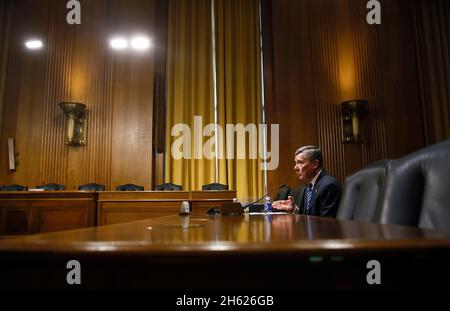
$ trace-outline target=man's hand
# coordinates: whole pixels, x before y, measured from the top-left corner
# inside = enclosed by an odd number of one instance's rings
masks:
[[[286,200],[279,200],[272,203],[272,207],[277,209],[289,212],[293,212],[295,208],[294,198],[292,196],[288,196],[288,199]]]

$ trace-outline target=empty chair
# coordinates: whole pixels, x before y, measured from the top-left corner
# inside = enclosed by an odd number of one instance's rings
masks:
[[[27,191],[29,187],[16,184],[12,184],[10,185],[6,185],[0,186],[0,191]]]
[[[209,183],[211,184],[206,184],[202,186],[202,190],[229,190],[228,185],[226,185],[218,183]]]
[[[445,230],[450,230],[450,154],[450,140],[433,145],[388,163],[383,200],[381,206],[380,223],[395,224]]]
[[[116,190],[119,191],[144,191],[144,187],[142,186],[137,185],[133,184],[123,184],[125,185],[120,185],[116,187]]]
[[[48,191],[59,190],[65,190],[65,186],[61,184],[51,183],[46,184],[37,186],[38,189],[43,189]]]
[[[104,191],[105,189],[105,185],[94,183],[87,183],[89,184],[80,185],[78,188],[78,190],[83,190],[100,191]]]
[[[388,160],[380,160],[346,178],[346,181],[343,189],[343,193],[338,210],[337,218],[342,219],[363,220],[361,221],[375,222],[379,221],[380,206],[383,194],[384,184]]]
[[[165,184],[156,185],[155,188],[156,191],[181,191],[183,186],[175,184],[171,183],[163,183]]]

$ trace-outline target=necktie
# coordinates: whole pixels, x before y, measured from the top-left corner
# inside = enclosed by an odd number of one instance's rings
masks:
[[[305,199],[306,197],[306,214],[309,215],[310,213],[312,197],[313,192],[312,188],[312,184],[308,184],[308,186],[306,188]]]

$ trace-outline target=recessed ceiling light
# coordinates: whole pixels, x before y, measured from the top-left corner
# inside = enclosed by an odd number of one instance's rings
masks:
[[[131,44],[132,48],[136,50],[146,50],[150,48],[151,44],[150,40],[146,37],[142,36],[137,36],[132,39]]]
[[[128,43],[126,39],[124,38],[119,37],[111,39],[110,44],[113,49],[120,50],[126,49],[128,47]]]
[[[41,40],[33,39],[34,40],[29,40],[25,42],[25,46],[29,49],[41,49],[43,46],[43,44]]]

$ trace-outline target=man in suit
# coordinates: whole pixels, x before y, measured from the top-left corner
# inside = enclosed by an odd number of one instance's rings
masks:
[[[342,188],[338,180],[323,169],[323,156],[320,148],[313,146],[304,146],[295,151],[295,164],[294,169],[300,181],[306,185],[300,187],[295,191],[289,195],[287,200],[281,200],[273,202],[273,208],[290,212],[314,216],[332,217],[336,216],[342,192]]]

